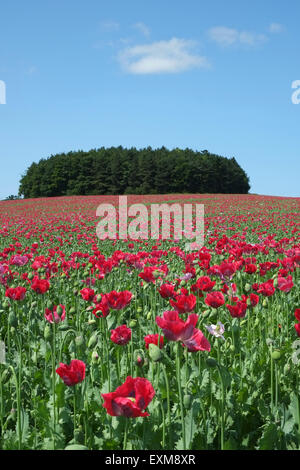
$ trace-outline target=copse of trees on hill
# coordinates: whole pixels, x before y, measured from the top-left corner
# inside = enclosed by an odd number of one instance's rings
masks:
[[[135,148],[126,149],[121,147],[116,147],[95,149],[85,152],[81,151],[58,154],[31,164],[20,180],[19,195],[28,198],[77,195],[147,194],[186,193],[234,193],[247,194],[250,188],[248,176],[234,158],[227,158],[212,154],[207,151],[197,152],[190,149],[179,149],[169,150],[164,147],[159,149],[145,148],[139,150]]]

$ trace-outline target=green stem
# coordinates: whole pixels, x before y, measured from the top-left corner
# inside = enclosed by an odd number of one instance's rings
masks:
[[[176,372],[178,389],[180,406],[181,416],[182,433],[183,443],[183,450],[187,450],[186,447],[186,439],[185,428],[184,413],[184,409],[182,393],[181,381],[180,370],[181,372],[180,365],[180,342],[177,342],[176,355]]]

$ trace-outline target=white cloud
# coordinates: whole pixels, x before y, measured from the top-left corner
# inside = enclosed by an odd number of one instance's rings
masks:
[[[150,29],[142,22],[138,22],[133,25],[133,27],[141,32],[145,37],[149,37],[150,33]]]
[[[118,31],[120,27],[119,23],[118,23],[114,21],[102,21],[100,24],[100,28],[102,31],[109,32]]]
[[[245,31],[238,31],[237,29],[229,28],[224,26],[215,27],[210,29],[208,33],[211,39],[217,43],[222,46],[230,46],[234,44],[240,44],[254,46],[259,44],[267,40],[267,37],[263,34],[256,33]]]
[[[278,23],[271,23],[269,26],[268,31],[271,33],[280,33],[284,30],[284,26],[282,24]]]
[[[124,70],[129,73],[137,74],[179,73],[197,67],[206,67],[209,65],[206,58],[189,52],[195,45],[195,41],[173,38],[168,41],[161,41],[143,45],[139,45],[127,48],[119,53],[119,60]]]

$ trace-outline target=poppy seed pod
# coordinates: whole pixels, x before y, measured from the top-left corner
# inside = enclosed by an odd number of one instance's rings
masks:
[[[155,362],[159,362],[162,358],[162,353],[159,347],[156,345],[152,343],[149,345],[148,351],[149,349],[149,355],[151,359]]]
[[[276,349],[273,352],[272,350],[271,356],[273,360],[279,360],[281,358],[281,354],[280,350]]]

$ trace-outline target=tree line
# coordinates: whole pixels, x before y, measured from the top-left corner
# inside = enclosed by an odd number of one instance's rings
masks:
[[[141,149],[131,148],[118,147],[93,149],[87,152],[81,151],[57,154],[30,165],[20,180],[19,195],[25,198],[32,198],[75,195],[149,194],[184,193],[232,193],[247,194],[250,188],[248,176],[234,158],[227,158],[204,151],[194,151],[190,149],[177,149],[169,150],[164,147],[155,150],[150,147]]]

